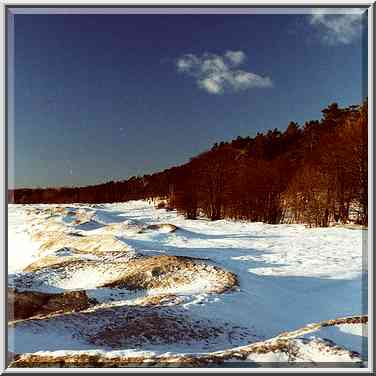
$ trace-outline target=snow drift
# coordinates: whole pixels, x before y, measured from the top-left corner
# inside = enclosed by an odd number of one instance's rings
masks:
[[[309,362],[348,362],[359,364],[367,360],[367,324],[363,302],[367,292],[362,250],[367,230],[342,228],[308,229],[301,225],[267,225],[260,223],[196,220],[186,220],[172,211],[158,210],[146,202],[139,201],[122,204],[79,205],[11,205],[9,213],[9,294],[10,298],[9,347],[16,367],[39,365],[87,366],[174,365],[198,366],[244,361],[250,364]],[[328,320],[344,316],[356,317],[332,322]],[[325,324],[308,325],[313,322]]]

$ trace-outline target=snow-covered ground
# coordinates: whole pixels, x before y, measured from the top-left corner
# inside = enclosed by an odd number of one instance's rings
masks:
[[[36,260],[37,256],[38,244],[30,241],[30,234],[28,229],[28,225],[24,208],[24,205],[9,205],[8,216],[8,274],[11,274],[16,272],[20,272],[31,263]]]
[[[209,329],[210,336],[195,333],[189,338],[165,339],[161,342],[148,337],[143,341],[118,342],[115,350],[110,343],[91,339],[93,327],[87,328],[74,316],[66,317],[55,316],[46,320],[28,320],[10,326],[9,350],[18,353],[29,353],[39,351],[102,351],[113,354],[120,352],[139,354],[141,351],[154,354],[173,353],[194,353],[218,351],[272,338],[283,332],[292,331],[311,323],[343,317],[366,314],[367,289],[366,250],[364,246],[367,230],[338,227],[309,229],[302,225],[272,225],[224,220],[212,222],[204,219],[186,220],[175,212],[155,208],[147,202],[137,201],[125,203],[92,205],[60,205],[64,212],[46,214],[43,210],[56,207],[52,205],[9,205],[9,239],[8,268],[10,285],[21,291],[63,292],[70,290],[85,290],[90,298],[94,298],[103,310],[137,306],[139,300],[152,296],[173,295],[179,302],[171,305],[158,316],[162,322],[176,316],[184,322],[181,328],[202,326]],[[164,283],[163,276],[158,276],[159,285],[152,284],[146,288],[134,290],[104,286],[108,282],[120,277],[128,267],[127,261],[142,256],[181,256],[200,260],[199,270],[185,271],[183,281],[174,285]],[[316,354],[318,339],[328,339],[348,350],[358,352],[364,361],[367,357],[367,325],[344,324],[321,329],[301,337],[301,347],[307,355],[304,359],[321,360]],[[23,271],[27,266],[47,256],[82,261],[77,268],[54,269],[42,268],[32,273]],[[107,329],[107,320],[98,315],[98,308],[89,308],[86,322],[97,326],[98,337]],[[218,290],[224,272],[234,273],[238,279],[238,286],[224,291]],[[253,354],[248,357],[248,361],[286,361],[286,356]],[[346,361],[337,354],[329,361]],[[93,252],[92,242],[102,243]],[[98,249],[115,253],[100,253]],[[115,330],[127,330],[124,325]],[[77,248],[84,253],[75,253]],[[179,273],[174,278],[183,278]],[[308,337],[310,346],[305,345]]]

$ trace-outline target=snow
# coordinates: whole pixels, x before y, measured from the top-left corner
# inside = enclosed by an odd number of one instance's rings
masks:
[[[30,242],[30,237],[28,234],[28,227],[26,221],[26,215],[24,210],[24,206],[17,205],[9,205],[8,216],[8,249],[10,250],[8,253],[8,274],[19,272],[23,270],[24,268],[37,259],[36,253],[38,249],[39,244]]]
[[[324,338],[330,340],[339,345],[345,348],[363,355],[364,358],[367,358],[368,354],[368,350],[367,349],[368,345],[367,341],[368,333],[368,324],[342,324],[324,328],[312,334],[307,335],[304,337],[313,339],[318,338]]]
[[[198,275],[190,284],[162,289],[152,289],[137,293],[116,289],[96,288],[117,271],[105,271],[105,260],[102,268],[89,268],[73,271],[68,279],[61,275],[48,275],[40,286],[41,291],[84,289],[101,304],[131,304],[134,299],[144,296],[172,293],[185,298],[180,309],[195,318],[247,328],[253,335],[220,344],[225,347],[246,345],[251,340],[261,340],[274,337],[280,333],[297,329],[310,323],[347,316],[365,314],[362,297],[367,291],[364,281],[367,275],[364,265],[364,240],[367,236],[367,230],[340,227],[326,228],[307,228],[303,225],[272,225],[239,221],[223,220],[212,222],[205,219],[187,220],[175,212],[155,208],[143,200],[125,203],[103,204],[97,206],[70,205],[70,211],[79,211],[88,220],[76,225],[68,215],[58,218],[67,231],[77,231],[86,235],[111,234],[137,254],[147,256],[165,254],[200,258],[236,274],[239,279],[239,288],[223,294],[208,294],[208,286],[215,282],[206,274]],[[9,237],[8,270],[11,281],[20,275],[25,267],[39,258],[38,251],[39,243],[30,240],[31,227],[30,218],[39,214],[26,215],[26,208],[45,208],[49,205],[9,205]],[[103,351],[101,347],[90,345],[78,339],[63,327],[49,329],[39,334],[20,327],[12,335],[20,337],[16,345],[10,341],[10,350],[19,352],[84,350]],[[302,351],[306,351],[306,357],[318,360],[320,356],[314,341],[324,337],[350,350],[355,351],[366,357],[366,330],[360,325],[350,324],[325,328],[304,337],[310,344],[301,342]],[[259,354],[258,361],[285,361],[286,354]],[[166,226],[157,231],[138,231],[152,224],[171,224],[179,228],[171,233]],[[166,350],[165,346],[148,346],[141,349],[124,349],[124,351],[141,351],[160,353]],[[202,351],[202,347],[191,344],[189,352]],[[71,252],[67,249],[58,251],[55,255],[67,256]],[[177,352],[180,344],[173,344],[167,350]]]

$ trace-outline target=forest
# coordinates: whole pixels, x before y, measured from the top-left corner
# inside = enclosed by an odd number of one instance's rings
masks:
[[[216,143],[208,150],[190,159],[187,163],[144,176],[135,176],[123,181],[114,181],[85,187],[35,188],[8,190],[8,202],[21,204],[32,203],[105,203],[143,199],[157,201],[167,209],[175,209],[191,220],[203,215],[212,221],[226,218],[238,220],[258,221],[272,224],[285,223],[304,223],[310,226],[326,227],[333,223],[346,223],[350,222],[368,225],[368,130],[368,102],[359,105],[340,108],[335,102],[324,109],[320,120],[307,121],[302,125],[291,121],[284,132],[276,129],[250,137],[238,137],[232,141]]]

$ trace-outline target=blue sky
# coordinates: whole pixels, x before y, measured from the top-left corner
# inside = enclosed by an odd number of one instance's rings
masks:
[[[9,124],[15,132],[14,157],[15,186],[22,187],[88,185],[152,172],[183,163],[193,156],[211,147],[213,143],[276,128],[284,130],[290,121],[303,122],[320,118],[322,109],[334,101],[344,106],[360,103],[365,94],[365,64],[364,37],[366,33],[360,15],[319,13],[308,15],[123,15],[54,15],[18,14],[14,16],[14,77],[14,124]]]

